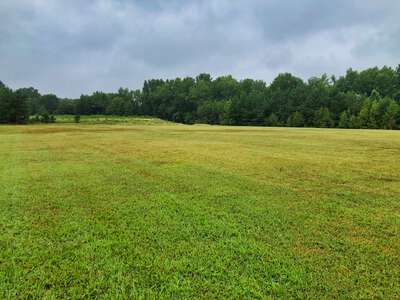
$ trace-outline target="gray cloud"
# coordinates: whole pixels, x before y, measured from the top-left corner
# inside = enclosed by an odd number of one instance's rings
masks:
[[[237,1],[219,0],[174,0],[170,1],[118,0],[63,1],[59,0],[1,0],[0,5],[0,79],[13,87],[35,86],[42,92],[54,92],[61,96],[74,97],[97,90],[113,91],[122,86],[139,89],[144,79],[161,77],[194,76],[201,72],[208,72],[215,76],[229,73],[239,78],[248,77],[270,81],[280,72],[292,72],[304,78],[323,73],[342,75],[348,67],[363,68],[378,65],[395,65],[400,63],[397,53],[400,45],[400,2],[396,0],[341,0],[333,1],[307,0],[287,1],[269,0]]]

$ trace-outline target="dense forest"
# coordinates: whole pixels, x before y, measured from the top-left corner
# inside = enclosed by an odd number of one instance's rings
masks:
[[[279,74],[269,86],[262,80],[243,79],[239,81],[230,76],[224,76],[213,79],[209,74],[201,74],[195,78],[188,77],[169,80],[156,79],[146,80],[141,90],[132,90],[121,88],[115,93],[96,92],[91,95],[83,95],[78,99],[61,99],[52,94],[42,95],[32,87],[12,90],[0,81],[0,123],[55,122],[55,114],[94,115],[99,114],[108,115],[145,115],[188,124],[199,123],[233,125],[280,126],[303,127],[375,128],[400,129],[400,65],[395,69],[390,67],[372,68],[362,71],[348,70],[346,74],[338,78],[326,76],[314,77],[305,82],[289,73]]]

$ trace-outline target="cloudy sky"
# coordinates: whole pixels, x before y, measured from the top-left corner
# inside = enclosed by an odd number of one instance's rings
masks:
[[[202,72],[211,73],[213,77],[230,73],[237,78],[249,78],[262,79],[269,82],[280,72],[291,72],[305,79],[323,73],[341,75],[349,67],[360,69],[378,65],[394,66],[400,63],[400,0],[188,0],[0,0],[0,80],[12,87],[34,86],[44,93],[53,92],[62,97],[74,97],[97,90],[114,91],[119,87],[140,88],[145,78],[170,78],[178,76],[194,76]]]

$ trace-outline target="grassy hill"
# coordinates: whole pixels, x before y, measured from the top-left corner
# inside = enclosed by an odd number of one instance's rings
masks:
[[[149,127],[137,119],[127,124],[62,124],[0,127],[0,298],[201,298],[209,299],[218,298],[373,298],[394,299],[400,297],[400,132],[372,130],[347,130],[167,125],[164,121]],[[82,117],[82,123],[93,122]]]

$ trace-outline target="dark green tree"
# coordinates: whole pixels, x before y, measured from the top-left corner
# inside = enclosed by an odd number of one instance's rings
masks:
[[[300,112],[296,111],[297,112],[292,113],[290,117],[288,118],[287,122],[287,126],[292,127],[304,127],[304,118],[302,114]]]
[[[59,104],[59,100],[57,96],[53,94],[46,94],[48,95],[44,95],[39,98],[39,111],[40,109],[40,108],[44,108],[49,114],[53,114],[55,113],[57,109]]]
[[[349,128],[350,119],[349,115],[347,111],[343,111],[340,115],[340,117],[338,125],[339,128]]]
[[[400,105],[395,101],[391,99],[390,99],[386,110],[383,117],[383,124],[384,128],[389,129],[398,129],[400,124]]]
[[[265,125],[267,126],[276,127],[274,126],[279,126],[281,125],[278,117],[275,113],[271,113],[265,120]]]
[[[332,127],[334,126],[334,122],[331,116],[331,114],[328,108],[326,107],[322,107],[315,113],[314,120],[314,124],[316,127],[327,128]]]
[[[349,128],[356,129],[357,129],[361,127],[360,122],[360,121],[359,117],[355,115],[351,115],[349,119]]]
[[[125,101],[121,96],[117,96],[113,98],[110,103],[106,110],[106,113],[110,115],[120,115],[120,116],[125,114],[125,109],[126,109],[125,105]]]
[[[7,123],[20,124],[27,123],[29,116],[29,114],[26,95],[22,91],[14,92],[3,84],[0,87],[0,123]]]

